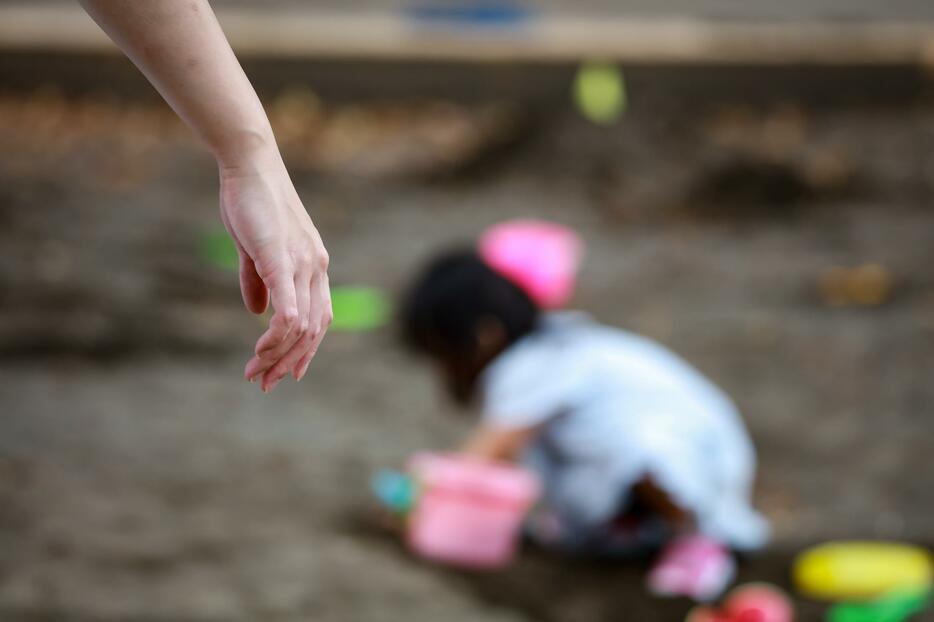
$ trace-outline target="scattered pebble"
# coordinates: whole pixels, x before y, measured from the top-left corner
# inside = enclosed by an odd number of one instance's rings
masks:
[[[820,298],[826,306],[878,306],[890,300],[894,288],[892,276],[886,267],[876,263],[869,263],[850,268],[837,266],[828,269],[820,276],[819,287]]]

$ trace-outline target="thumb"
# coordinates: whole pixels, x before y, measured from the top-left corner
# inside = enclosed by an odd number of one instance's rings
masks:
[[[260,314],[265,312],[269,303],[269,292],[256,270],[255,263],[242,246],[228,218],[223,200],[222,199],[220,213],[221,219],[236,247],[239,257],[239,276],[242,298],[247,309],[253,313]]]
[[[239,271],[241,293],[244,303],[248,310],[255,314],[262,314],[267,309],[269,302],[269,291],[258,274],[254,262],[245,251],[239,249],[240,260]]]

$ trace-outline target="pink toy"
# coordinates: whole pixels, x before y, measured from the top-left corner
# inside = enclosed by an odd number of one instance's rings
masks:
[[[460,456],[420,453],[409,460],[409,469],[421,487],[420,497],[411,515],[408,530],[408,543],[412,550],[423,557],[460,566],[479,568],[493,568],[508,564],[514,555],[523,519],[538,494],[538,482],[530,472],[511,466],[490,463]]]
[[[492,268],[521,287],[541,308],[550,309],[562,306],[569,300],[574,288],[576,274],[582,251],[581,239],[570,229],[554,223],[534,220],[513,220],[490,227],[480,238],[478,249],[483,260]]]
[[[794,616],[793,607],[789,598],[779,589],[764,583],[753,583],[736,588],[728,595],[723,604],[722,609],[729,619],[738,622],[792,622]]]
[[[729,584],[735,574],[735,562],[727,549],[718,542],[700,535],[692,535],[679,538],[671,542],[663,552],[659,560],[649,573],[647,582],[650,592],[659,596],[686,596],[698,601],[707,602],[717,598]]]
[[[764,583],[752,583],[734,589],[726,598],[721,609],[717,610],[707,606],[696,607],[687,615],[686,622],[794,622],[794,611],[790,599],[780,589]]]

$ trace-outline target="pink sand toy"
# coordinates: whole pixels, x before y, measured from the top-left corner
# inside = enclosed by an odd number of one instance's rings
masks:
[[[582,243],[578,235],[568,228],[554,223],[535,220],[513,220],[496,225],[488,229],[480,238],[478,249],[481,257],[491,268],[520,286],[541,308],[550,309],[561,307],[568,301],[573,292],[576,276],[582,253]]]
[[[701,602],[707,602],[717,598],[730,583],[735,573],[735,562],[727,549],[720,543],[700,535],[693,535],[677,538],[667,546],[648,576],[647,583],[650,592],[658,596],[686,596]]]
[[[794,610],[790,598],[777,587],[764,583],[751,583],[736,588],[727,596],[719,610],[705,606],[697,607],[690,612],[686,622],[794,622]]]
[[[504,566],[511,561],[515,553],[524,517],[538,495],[539,485],[536,478],[529,472],[509,465],[489,463],[461,456],[426,453],[418,453],[409,461],[408,468],[420,485],[420,495],[409,517],[408,542],[411,549],[423,557],[455,565],[476,568],[491,568]]]

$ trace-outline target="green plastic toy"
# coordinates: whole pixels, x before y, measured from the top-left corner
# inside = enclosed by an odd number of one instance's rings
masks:
[[[334,317],[331,327],[332,330],[357,331],[373,330],[382,326],[387,322],[391,312],[391,306],[385,295],[380,290],[371,287],[351,286],[331,288],[332,306]]]
[[[581,114],[593,123],[607,125],[615,122],[624,114],[627,104],[627,96],[624,79],[620,70],[614,64],[603,62],[591,62],[581,66],[576,75],[573,88],[574,101]]]
[[[828,622],[901,622],[921,611],[927,606],[930,598],[930,591],[917,591],[913,592],[897,592],[872,601],[861,603],[840,603],[833,606],[829,611],[827,618]]]
[[[225,229],[215,229],[203,233],[199,241],[199,249],[201,257],[209,263],[221,269],[237,271],[239,267],[239,256],[235,245]]]

